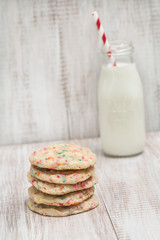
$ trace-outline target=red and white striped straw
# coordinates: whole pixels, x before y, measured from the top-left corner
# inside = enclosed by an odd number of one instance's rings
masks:
[[[117,65],[111,50],[111,47],[104,31],[104,29],[101,23],[97,12],[95,11],[91,13],[93,14],[92,15],[94,19],[97,26],[98,31],[100,36],[102,39],[105,49],[105,51],[107,52],[109,59],[110,57],[111,62],[114,67]]]

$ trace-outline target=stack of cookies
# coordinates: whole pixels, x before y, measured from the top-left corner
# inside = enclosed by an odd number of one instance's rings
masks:
[[[96,156],[90,149],[82,147],[77,145],[65,144],[58,144],[56,145],[48,146],[36,150],[30,157],[31,166],[27,176],[29,181],[32,185],[28,190],[30,196],[29,203],[29,208],[33,211],[43,215],[54,216],[65,216],[87,211],[95,208],[98,204],[98,200],[94,193],[94,186],[97,182],[97,178],[94,171],[94,165],[97,160]]]

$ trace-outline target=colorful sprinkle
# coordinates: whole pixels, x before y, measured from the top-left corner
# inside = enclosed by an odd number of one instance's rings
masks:
[[[66,181],[65,177],[64,179],[63,177],[63,183],[67,182]]]
[[[79,152],[79,150],[75,149],[71,152]]]

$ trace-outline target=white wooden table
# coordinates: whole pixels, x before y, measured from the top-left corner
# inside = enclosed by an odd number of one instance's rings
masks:
[[[0,147],[0,235],[0,239],[5,240],[24,239],[37,240],[41,239],[54,240],[100,240],[98,239],[107,240],[123,239],[140,240],[160,240],[160,133],[152,133],[147,135],[145,150],[143,154],[132,158],[112,158],[104,156],[101,147],[100,139],[86,139],[70,141],[64,141],[83,145],[92,149],[98,155],[98,162],[96,165],[97,174],[99,178],[99,182],[96,186],[96,193],[99,199],[99,206],[93,210],[82,214],[61,218],[57,218],[45,217],[32,212],[28,209],[27,204],[28,196],[27,189],[30,185],[27,181],[26,175],[30,165],[28,159],[29,154],[36,148],[47,143],[8,146]]]

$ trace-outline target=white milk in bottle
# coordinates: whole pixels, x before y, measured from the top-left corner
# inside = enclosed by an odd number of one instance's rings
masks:
[[[113,156],[125,156],[134,155],[139,153],[143,151],[145,139],[145,131],[144,110],[143,93],[142,84],[135,64],[133,61],[133,45],[125,43],[111,42],[112,49],[112,53],[116,61],[117,65],[116,67],[112,66],[108,58],[107,54],[104,54],[104,58],[99,80],[98,98],[99,102],[99,112],[100,132],[102,143],[103,151],[107,154]]]

